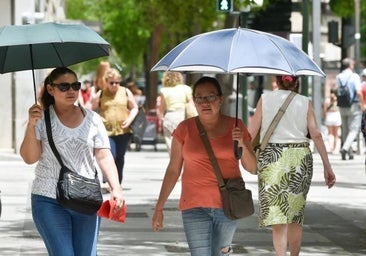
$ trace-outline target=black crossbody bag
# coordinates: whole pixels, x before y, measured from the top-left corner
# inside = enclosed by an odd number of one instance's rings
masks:
[[[44,112],[45,116],[46,130],[50,146],[54,154],[61,166],[59,177],[56,190],[56,197],[58,202],[65,207],[80,213],[89,215],[96,214],[103,202],[103,197],[101,191],[100,183],[97,175],[97,171],[95,170],[95,179],[90,179],[76,173],[64,165],[55,145],[52,136],[52,132],[50,120],[49,107]]]

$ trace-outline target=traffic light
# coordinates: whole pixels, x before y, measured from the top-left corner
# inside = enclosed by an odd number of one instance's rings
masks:
[[[329,23],[328,21],[328,42],[335,44],[339,44],[339,39],[338,26],[338,22],[334,21],[330,21]]]
[[[355,42],[355,26],[352,24],[344,24],[342,27],[342,48],[344,48],[346,49],[353,45]]]
[[[231,12],[233,9],[233,0],[217,0],[217,4],[216,7],[217,11],[222,12]]]

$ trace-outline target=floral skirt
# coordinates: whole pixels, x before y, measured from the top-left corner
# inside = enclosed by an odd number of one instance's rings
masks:
[[[258,163],[259,211],[259,227],[270,226],[276,224],[287,224],[292,223],[303,224],[306,199],[310,187],[313,171],[313,160],[311,151],[309,147],[309,143],[292,143],[288,144],[276,143],[269,143],[265,149],[259,154]]]

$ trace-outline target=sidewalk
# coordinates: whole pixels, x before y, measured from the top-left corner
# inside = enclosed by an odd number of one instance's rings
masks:
[[[124,190],[128,211],[126,222],[122,224],[115,222],[103,220],[99,237],[98,256],[121,255],[153,256],[164,255],[189,255],[182,227],[180,213],[177,209],[180,187],[180,183],[176,186],[171,195],[164,212],[165,218],[164,229],[157,233],[151,231],[151,220],[154,204],[159,192],[165,169],[169,160],[163,145],[158,144],[158,152],[154,152],[153,147],[144,146],[140,152],[129,151],[126,155]],[[314,171],[313,182],[308,197],[308,202],[306,210],[302,251],[301,255],[331,256],[366,255],[366,176],[363,155],[356,155],[353,161],[340,161],[340,155],[329,155],[337,176],[337,185],[332,189],[328,190],[324,184],[321,162],[318,155],[314,153]],[[30,189],[34,166],[25,165],[18,156],[6,154],[0,154],[0,182],[1,196],[3,203],[3,211],[0,221],[0,256],[31,255],[43,256],[47,254],[42,241],[34,227],[30,212]],[[240,221],[233,243],[234,251],[233,255],[261,255],[266,256],[275,255],[272,249],[271,234],[270,229],[259,229],[257,225],[257,212],[254,215]],[[244,173],[248,188],[252,190],[256,208],[257,210],[257,197],[256,176]]]

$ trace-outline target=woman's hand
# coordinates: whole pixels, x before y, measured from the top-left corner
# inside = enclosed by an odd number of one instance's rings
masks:
[[[330,168],[326,169],[324,169],[324,176],[325,182],[328,187],[328,188],[332,188],[335,184],[336,180],[336,177],[332,169]]]
[[[28,111],[29,118],[28,119],[28,124],[32,126],[36,126],[35,125],[40,118],[41,120],[42,116],[43,110],[41,106],[37,104],[33,104]]]
[[[238,145],[239,147],[243,147],[244,145],[243,138],[244,138],[243,134],[244,136],[242,129],[241,131],[240,127],[234,127],[232,131],[232,139],[236,141],[238,141]]]
[[[114,211],[116,212],[117,211],[122,208],[125,202],[124,197],[122,192],[122,188],[119,186],[116,187],[118,188],[113,188],[111,192],[111,200],[114,200],[116,202]]]
[[[152,220],[152,225],[153,231],[158,231],[163,228],[163,218],[164,218],[163,214],[163,210],[161,209],[155,209],[154,214]]]

